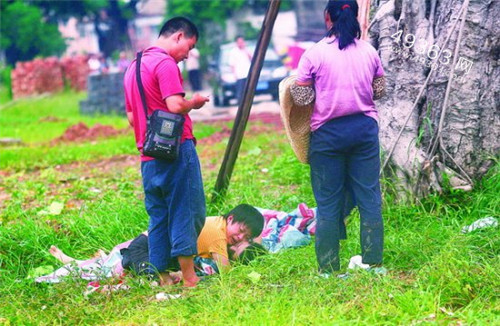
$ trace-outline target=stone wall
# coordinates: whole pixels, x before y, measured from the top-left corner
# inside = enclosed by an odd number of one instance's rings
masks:
[[[123,78],[124,74],[121,72],[115,72],[117,73],[93,74],[89,75],[87,80],[88,90],[88,99],[84,100],[80,102],[80,113],[85,115],[104,114],[114,114],[125,115],[125,107],[123,85]]]

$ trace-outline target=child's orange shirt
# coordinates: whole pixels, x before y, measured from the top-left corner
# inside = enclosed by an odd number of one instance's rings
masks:
[[[198,238],[197,243],[198,255],[203,258],[213,258],[211,253],[216,253],[225,257],[228,258],[227,246],[226,227],[226,220],[221,216],[211,216],[206,218],[204,226]]]

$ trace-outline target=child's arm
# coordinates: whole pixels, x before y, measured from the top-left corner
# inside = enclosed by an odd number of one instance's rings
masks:
[[[212,257],[218,266],[219,268],[219,270],[226,270],[230,269],[230,263],[228,258],[220,254],[213,252],[211,253]]]

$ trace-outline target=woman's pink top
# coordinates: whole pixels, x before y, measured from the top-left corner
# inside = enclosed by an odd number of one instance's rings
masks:
[[[383,76],[384,72],[379,55],[373,46],[366,41],[355,39],[355,43],[342,50],[338,48],[338,41],[333,38],[324,38],[306,51],[299,61],[297,81],[304,82],[313,81],[316,94],[315,108],[311,120],[311,131],[316,130],[329,120],[349,115],[362,113],[373,118],[378,121],[378,117],[373,98],[372,82],[374,78]]]

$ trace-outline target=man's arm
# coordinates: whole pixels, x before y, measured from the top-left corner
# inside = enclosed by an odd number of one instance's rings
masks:
[[[125,96],[125,107],[127,118],[129,122],[130,126],[134,127],[134,122],[133,111],[129,102],[127,96]]]
[[[203,96],[197,93],[196,92],[190,100],[186,100],[182,95],[175,94],[166,98],[165,102],[170,112],[180,114],[185,114],[189,112],[194,109],[200,109],[205,103],[209,101],[208,97]]]
[[[128,111],[126,112],[127,116],[130,126],[132,126],[133,128],[134,124],[133,113]]]

